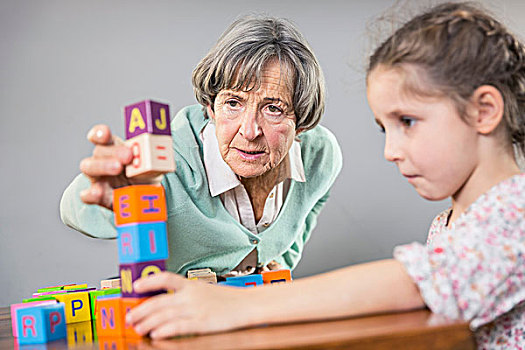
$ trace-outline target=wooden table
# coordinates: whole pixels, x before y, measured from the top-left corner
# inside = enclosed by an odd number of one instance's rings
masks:
[[[89,339],[84,344],[74,343],[71,339],[49,343],[45,346],[30,347],[20,346],[19,349],[102,349],[114,350],[127,349],[257,349],[296,349],[300,348],[317,349],[417,349],[455,349],[462,350],[475,349],[474,337],[467,323],[449,320],[430,313],[427,309],[410,312],[317,322],[251,328],[232,332],[201,336],[189,337],[153,342],[147,339],[139,340],[131,340],[122,338],[93,340]],[[13,349],[18,348],[11,332],[10,312],[8,308],[0,308],[0,349]]]

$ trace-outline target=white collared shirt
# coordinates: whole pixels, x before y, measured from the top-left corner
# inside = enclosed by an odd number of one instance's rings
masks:
[[[292,179],[298,182],[305,182],[304,170],[299,142],[294,140],[288,154],[290,167],[288,177],[273,188],[267,197],[262,216],[257,224],[254,212],[247,191],[237,176],[221,156],[217,139],[215,125],[211,120],[201,131],[200,136],[203,146],[203,159],[208,181],[211,197],[219,196],[225,208],[232,217],[254,234],[262,232],[273,223],[278,216],[287,194]],[[251,266],[255,268],[253,257],[257,263],[256,249],[254,249],[236,269],[242,272],[245,266]]]

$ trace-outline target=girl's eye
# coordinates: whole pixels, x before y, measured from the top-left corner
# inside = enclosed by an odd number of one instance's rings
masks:
[[[400,118],[401,123],[405,126],[408,127],[413,127],[416,122],[417,121],[413,118],[404,116]]]

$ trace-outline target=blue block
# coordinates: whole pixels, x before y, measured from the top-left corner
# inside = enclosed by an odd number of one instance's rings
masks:
[[[121,264],[125,264],[157,260],[166,260],[168,257],[168,248],[166,222],[150,222],[146,223],[137,223],[126,225],[117,226],[118,237],[117,238],[119,260]]]
[[[263,279],[261,274],[254,274],[250,275],[233,277],[228,277],[225,282],[224,284],[226,285],[242,287],[254,287],[259,285],[263,285]]]
[[[59,339],[66,338],[66,330],[65,307],[65,303],[59,303],[52,305],[44,305],[20,309],[16,311],[17,323],[19,333],[18,344],[25,344],[44,343]]]

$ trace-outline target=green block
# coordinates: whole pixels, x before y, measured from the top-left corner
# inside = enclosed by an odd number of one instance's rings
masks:
[[[120,288],[112,288],[108,289],[96,290],[89,292],[90,306],[92,318],[94,321],[96,318],[95,305],[96,299],[100,296],[107,295],[118,294],[122,291],[121,290]]]
[[[63,286],[59,286],[61,287],[54,287],[42,288],[37,290],[37,293],[42,293],[54,291],[58,291],[63,289]]]
[[[96,342],[98,341],[97,329],[96,324],[96,320],[94,319],[91,320],[92,324],[92,329],[93,337],[93,341]]]
[[[57,299],[51,296],[46,295],[44,296],[35,297],[24,299],[23,298],[23,303],[26,303],[36,301],[52,300],[56,300]]]

